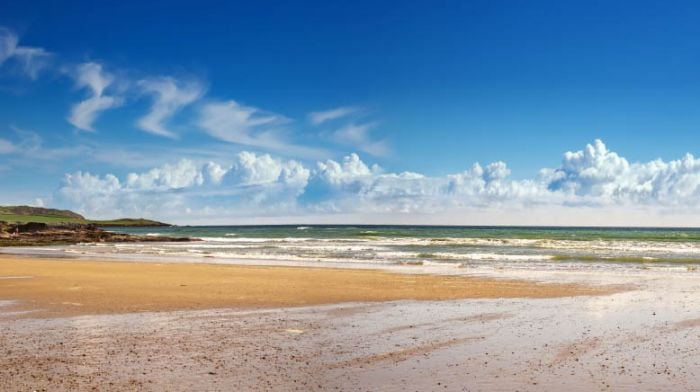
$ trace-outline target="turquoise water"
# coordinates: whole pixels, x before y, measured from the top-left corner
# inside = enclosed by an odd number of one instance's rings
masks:
[[[652,265],[700,264],[700,229],[632,228],[482,227],[382,226],[184,226],[157,228],[127,228],[114,230],[133,234],[183,236],[199,238],[203,241],[188,243],[138,244],[122,244],[115,246],[100,245],[99,252],[128,253],[183,256],[206,259],[232,260],[303,261],[313,263],[344,263],[461,266],[531,264],[564,266],[586,263],[612,264],[617,263]]]
[[[136,234],[157,233],[178,236],[205,237],[215,237],[234,236],[264,238],[323,238],[330,239],[353,238],[389,237],[442,238],[482,238],[505,239],[540,239],[586,241],[614,240],[658,241],[662,242],[675,241],[700,241],[700,229],[676,228],[587,228],[561,227],[483,227],[467,226],[463,227],[447,226],[355,226],[315,225],[309,226],[287,225],[285,226],[185,226],[158,228],[121,228],[112,230]]]

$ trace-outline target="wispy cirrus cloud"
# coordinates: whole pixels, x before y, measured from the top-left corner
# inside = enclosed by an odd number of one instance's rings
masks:
[[[114,83],[115,79],[113,75],[103,70],[103,66],[95,62],[88,62],[79,65],[75,70],[74,75],[76,86],[81,89],[89,89],[90,95],[88,98],[74,105],[67,120],[77,128],[85,131],[94,132],[93,124],[100,113],[111,108],[122,106],[123,101],[122,97],[105,95],[105,90]]]
[[[308,113],[307,117],[310,123],[316,126],[321,126],[327,123],[337,128],[335,130],[321,132],[321,136],[334,143],[345,146],[351,147],[356,150],[380,157],[388,155],[390,151],[387,139],[378,139],[372,135],[372,131],[378,127],[380,123],[376,121],[369,121],[365,118],[369,115],[368,111],[356,106],[345,106],[327,110]]]
[[[374,156],[386,156],[389,152],[389,147],[386,139],[376,140],[372,139],[370,131],[379,125],[375,122],[369,122],[367,123],[350,123],[332,132],[331,137],[333,141],[340,144],[347,145]]]
[[[211,102],[201,106],[198,126],[213,137],[226,142],[274,150],[288,154],[315,157],[327,155],[325,151],[316,148],[297,145],[288,140],[284,127],[292,121],[284,116],[259,109],[255,107],[243,105],[233,100],[223,102]]]
[[[82,156],[89,156],[90,150],[85,146],[80,145],[60,146],[47,146],[43,138],[36,131],[21,128],[14,126],[10,126],[10,129],[15,136],[11,139],[0,138],[0,155],[13,156],[18,158],[15,163],[25,165],[30,164],[34,164],[40,161],[60,160],[71,157]]]
[[[385,155],[388,150],[386,140],[377,140],[370,135],[376,124],[358,121],[366,115],[364,109],[358,106],[343,106],[328,110],[314,112],[296,122],[283,115],[252,106],[244,105],[234,100],[222,101],[208,100],[203,103],[197,102],[205,96],[207,88],[206,83],[193,79],[179,79],[171,77],[145,75],[137,70],[111,67],[100,61],[89,61],[78,64],[65,62],[57,55],[58,67],[62,75],[72,77],[76,89],[86,96],[72,105],[65,119],[78,130],[94,132],[96,123],[105,111],[129,104],[139,104],[137,96],[147,96],[152,100],[147,112],[134,120],[135,127],[150,134],[176,139],[180,136],[173,124],[176,117],[192,124],[218,141],[222,149],[228,149],[230,143],[272,151],[288,156],[313,159],[324,159],[332,154],[327,150],[349,145],[354,150],[377,156]],[[18,36],[9,29],[0,27],[0,66],[10,62],[19,67],[30,77],[36,77],[45,60],[54,56],[42,48],[20,45]],[[0,153],[7,154],[24,150],[11,138],[0,139]],[[332,132],[321,132],[321,129],[302,129],[311,125],[318,126],[332,126],[337,129]],[[81,142],[84,151],[96,151],[89,143]],[[191,105],[195,110],[182,110]],[[100,154],[95,153],[93,158],[99,159]],[[119,146],[109,146],[114,151]]]
[[[277,146],[278,142],[277,128],[289,122],[284,116],[270,113],[254,107],[242,105],[232,100],[224,102],[214,102],[204,105],[201,109],[199,126],[214,138],[228,142],[261,147]]]
[[[4,139],[0,138],[0,154],[24,154],[33,153],[40,149],[43,141],[40,136],[35,132],[22,129],[15,126],[10,126],[10,130],[15,134],[15,140]]]
[[[23,46],[19,45],[19,37],[12,31],[6,28],[0,27],[0,66],[7,62],[13,62],[19,66],[19,70],[25,75],[31,79],[36,79],[39,73],[48,63],[51,57],[51,53],[40,47]]]
[[[17,146],[12,142],[6,139],[1,139],[0,137],[0,154],[9,154],[13,153],[17,150]]]
[[[324,123],[330,121],[346,117],[352,114],[358,113],[361,109],[357,107],[345,106],[323,111],[313,112],[309,113],[307,117],[310,123],[314,125],[319,125]]]
[[[202,97],[206,90],[202,83],[195,81],[182,82],[170,77],[159,77],[161,78],[145,79],[138,82],[138,86],[147,94],[153,96],[154,101],[149,113],[142,117],[137,122],[137,126],[144,131],[157,135],[172,138],[176,138],[177,134],[168,129],[166,125],[167,120],[179,111]]]

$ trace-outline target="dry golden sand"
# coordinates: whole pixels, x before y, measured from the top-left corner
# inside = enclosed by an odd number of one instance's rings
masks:
[[[0,257],[0,300],[18,300],[17,308],[36,310],[34,316],[68,316],[75,315],[225,308],[278,307],[325,304],[347,302],[365,302],[403,300],[440,300],[482,298],[545,298],[603,294],[611,292],[610,288],[591,287],[573,284],[543,284],[534,282],[450,276],[400,274],[376,270],[291,267],[241,266],[233,265],[113,262],[107,261],[33,258],[4,255]]]

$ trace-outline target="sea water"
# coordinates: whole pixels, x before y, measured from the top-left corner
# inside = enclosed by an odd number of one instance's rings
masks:
[[[375,267],[408,269],[418,272],[488,274],[518,271],[517,277],[528,277],[527,271],[541,279],[548,272],[564,271],[571,272],[611,271],[622,274],[643,270],[694,272],[700,261],[700,229],[636,228],[512,227],[362,226],[324,225],[291,226],[193,226],[130,228],[115,228],[110,230],[141,235],[160,235],[197,238],[195,242],[131,243],[96,243],[36,249],[14,250],[21,252],[38,252],[74,256],[117,258],[127,260],[277,265],[296,265],[353,268]]]

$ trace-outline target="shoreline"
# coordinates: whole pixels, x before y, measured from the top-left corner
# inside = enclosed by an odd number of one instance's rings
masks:
[[[432,301],[467,299],[528,298],[556,298],[578,296],[606,295],[621,291],[619,287],[591,286],[572,283],[542,283],[529,281],[463,276],[416,274],[404,274],[376,269],[349,269],[335,268],[136,262],[19,256],[0,254],[0,300],[18,301],[8,311],[30,311],[22,317],[58,317],[82,315],[131,313],[135,312],[219,309],[272,308],[362,302],[381,302],[405,300]]]

